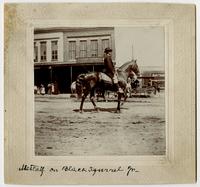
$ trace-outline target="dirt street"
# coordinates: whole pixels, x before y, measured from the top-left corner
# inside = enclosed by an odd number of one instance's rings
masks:
[[[54,95],[35,96],[35,154],[38,155],[57,156],[80,155],[161,155],[165,154],[166,143],[165,128],[165,118],[164,93],[159,93],[161,94],[148,98],[129,98],[126,103],[122,106],[121,113],[115,113],[117,102],[112,101],[108,102],[97,102],[98,107],[101,107],[99,112],[94,111],[92,104],[88,101],[85,102],[84,107],[84,113],[79,113],[78,110],[81,103],[74,98],[70,98],[69,95]]]

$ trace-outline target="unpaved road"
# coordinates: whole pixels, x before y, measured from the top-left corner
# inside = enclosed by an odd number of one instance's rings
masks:
[[[76,111],[79,109],[80,102],[73,98],[71,98],[67,95],[47,96],[49,95],[39,96],[35,96],[35,154],[40,155],[54,156],[91,155],[161,155],[165,154],[166,143],[165,128],[165,118],[164,93],[159,94],[161,95],[148,98],[129,98],[127,102],[124,104],[119,114],[115,113],[115,109],[117,105],[115,101],[109,102],[97,102],[98,107],[101,107],[99,112],[94,111],[91,103],[87,101],[84,103],[85,112],[82,114]]]

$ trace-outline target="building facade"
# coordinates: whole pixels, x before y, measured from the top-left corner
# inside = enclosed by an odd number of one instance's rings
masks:
[[[70,92],[70,86],[72,82],[76,80],[77,76],[82,73],[86,73],[96,71],[103,71],[103,58],[104,50],[107,46],[113,49],[112,57],[115,62],[115,52],[114,27],[92,27],[90,28],[56,28],[40,29],[36,29],[34,33],[34,81],[36,86],[43,84],[47,88],[48,83],[56,83],[58,87],[60,93],[66,93]]]

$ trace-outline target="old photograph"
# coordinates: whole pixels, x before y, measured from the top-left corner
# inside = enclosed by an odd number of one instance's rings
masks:
[[[36,156],[104,156],[166,155],[165,83],[165,34],[164,27],[160,26],[141,26],[139,27],[57,27],[35,28],[33,46],[34,44],[34,98],[35,116],[34,151]]]
[[[5,85],[4,132],[4,173],[5,183],[12,184],[42,184],[61,185],[72,184],[97,185],[154,184],[181,184],[192,183],[196,181],[196,61],[196,9],[195,5],[175,4],[137,3],[6,3],[4,9],[4,66]]]

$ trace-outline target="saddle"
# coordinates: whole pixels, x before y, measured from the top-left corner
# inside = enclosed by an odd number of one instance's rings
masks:
[[[113,79],[106,74],[101,72],[98,73],[99,82],[102,82],[109,87],[111,88],[106,88],[111,90],[113,91],[117,91],[118,89],[118,92],[123,93],[122,87],[123,88],[125,84],[123,86],[123,81],[120,82],[122,83],[121,86],[118,78],[116,74],[114,75]]]
[[[113,80],[106,74],[102,72],[99,72],[98,77],[99,75],[99,81],[102,81],[108,84],[112,84],[111,85],[113,84]]]

